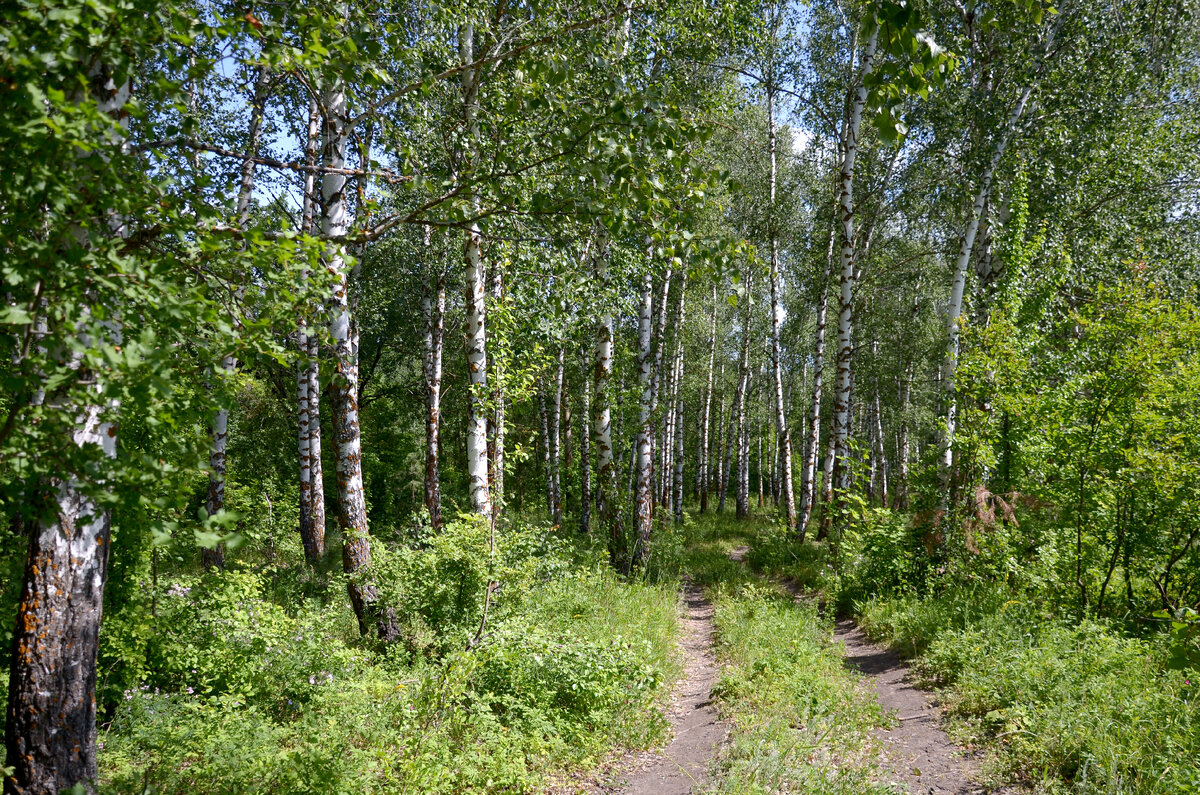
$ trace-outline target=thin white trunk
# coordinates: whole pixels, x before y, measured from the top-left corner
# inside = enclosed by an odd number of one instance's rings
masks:
[[[1024,112],[1034,88],[1032,84],[1023,90],[1002,132],[995,143],[990,157],[981,175],[979,187],[970,210],[956,259],[954,280],[947,310],[946,351],[941,374],[941,386],[944,391],[945,411],[945,425],[941,441],[939,475],[944,500],[948,498],[953,458],[953,446],[957,421],[957,402],[955,392],[957,367],[960,350],[960,337],[962,305],[968,269],[976,237],[995,173]]]
[[[834,412],[835,464],[835,489],[848,488],[850,425],[849,409],[851,385],[853,308],[853,296],[855,284],[855,237],[854,172],[862,114],[867,98],[867,90],[863,81],[873,71],[879,27],[875,27],[869,36],[862,55],[861,64],[851,100],[849,117],[846,121],[843,134],[843,157],[840,178],[839,208],[841,225],[841,254],[837,365],[837,378]]]
[[[634,560],[641,564],[648,558],[653,516],[652,470],[653,456],[653,407],[656,397],[652,343],[653,279],[648,270],[643,279],[638,327],[638,367],[641,396],[639,403],[639,420],[634,469],[634,528],[636,533]]]
[[[879,395],[877,390],[874,397],[874,425],[873,434],[875,442],[873,454],[873,463],[877,484],[873,490],[880,500],[881,505],[885,508],[889,506],[888,483],[889,468],[886,453],[882,421],[881,406]]]
[[[834,244],[836,233],[831,232],[817,305],[817,320],[814,344],[813,379],[808,421],[808,436],[805,449],[805,460],[801,478],[800,514],[798,520],[798,537],[803,540],[814,509],[816,493],[817,463],[820,447],[820,421],[823,386],[825,339],[826,335],[829,285],[831,279]]]
[[[896,487],[896,507],[900,509],[907,509],[909,504],[908,486],[909,470],[909,464],[911,452],[910,433],[908,416],[913,375],[913,367],[911,363],[906,368],[902,381],[900,398],[901,412],[899,431],[897,459],[898,467],[898,475]]]
[[[700,432],[698,473],[700,514],[707,511],[711,479],[710,423],[714,381],[718,305],[718,296],[717,287],[714,281],[712,289],[712,315],[709,342],[709,355]]]
[[[469,380],[469,394],[466,444],[469,491],[473,510],[490,522],[492,518],[492,506],[488,475],[487,428],[488,373],[486,345],[486,270],[482,262],[481,233],[478,223],[473,221],[467,225],[464,258],[466,269],[466,332],[465,343]],[[460,166],[465,172],[474,164],[476,140],[478,135],[478,67],[469,67],[461,72],[464,129],[467,142],[459,157]],[[465,24],[460,31],[460,63],[465,65],[474,62],[474,27]],[[471,188],[471,211],[476,214],[481,210],[481,197],[477,188]],[[465,178],[474,179],[469,172]]]
[[[607,536],[610,560],[615,569],[625,569],[628,564],[624,534],[617,502],[617,477],[612,439],[612,417],[608,389],[611,381],[614,337],[612,315],[609,306],[609,273],[608,269],[609,245],[607,230],[597,224],[596,228],[597,242],[594,263],[594,273],[602,298],[602,310],[597,322],[594,361],[594,394],[592,428],[592,437],[596,452],[597,481],[596,486],[597,510],[603,530]]]
[[[494,511],[502,512],[504,503],[505,485],[505,476],[506,402],[504,356],[497,352],[492,358],[492,414],[489,418],[490,465],[491,489],[490,494]],[[502,305],[504,298],[504,283],[502,262],[495,262],[492,267],[491,280],[491,295],[493,309]]]
[[[592,499],[591,476],[591,451],[589,427],[591,414],[590,385],[585,366],[582,376],[580,416],[581,429],[580,434],[580,475],[581,481],[580,504],[580,531],[584,534],[589,534],[591,529],[591,503]]]
[[[560,346],[557,358],[557,363],[549,421],[549,458],[551,481],[550,487],[551,503],[550,509],[552,520],[555,525],[561,525],[562,514],[561,443],[561,432],[563,401],[564,361],[564,349]]]
[[[738,380],[734,398],[734,410],[736,433],[737,463],[736,517],[743,520],[749,513],[749,454],[747,402],[746,398],[750,380],[750,354],[752,290],[752,279],[748,274],[745,280],[746,289],[745,294],[746,309],[743,321],[741,353]]]
[[[792,468],[792,449],[790,429],[787,422],[784,397],[781,344],[781,331],[783,319],[783,311],[780,280],[779,245],[775,227],[774,211],[776,203],[777,161],[776,127],[774,117],[774,90],[769,88],[767,106],[770,163],[769,189],[772,217],[770,228],[771,267],[770,278],[771,304],[771,359],[774,382],[775,418],[781,451],[781,496],[788,529],[795,532],[797,525]]]
[[[297,374],[298,457],[299,461],[300,496],[299,529],[306,560],[315,565],[325,554],[324,497],[320,459],[320,404],[318,363],[316,354],[319,343],[316,335],[309,336],[307,311],[300,314],[297,340],[300,357]],[[316,98],[311,98],[305,152],[306,171],[304,177],[301,230],[306,236],[314,232],[316,177],[315,171],[320,143],[320,113]]]
[[[443,350],[446,289],[446,278],[444,268],[438,262],[437,272],[422,298],[422,306],[425,325],[425,352],[424,373],[426,414],[424,496],[424,504],[430,518],[430,525],[433,530],[439,530],[442,525],[439,454],[440,438],[440,403],[443,366]],[[427,259],[431,229],[427,226],[425,230]]]

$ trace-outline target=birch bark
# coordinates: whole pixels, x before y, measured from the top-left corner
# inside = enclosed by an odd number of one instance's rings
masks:
[[[825,341],[826,334],[829,285],[831,279],[835,232],[831,233],[818,299],[813,361],[813,379],[808,421],[808,436],[805,449],[805,458],[801,479],[801,496],[797,530],[800,540],[804,539],[812,514],[815,502],[817,467],[820,445],[820,426],[823,385]],[[829,478],[827,469],[825,479]]]
[[[635,456],[634,515],[635,545],[633,558],[636,563],[641,564],[648,558],[653,516],[652,470],[653,456],[653,411],[655,399],[655,386],[652,341],[653,281],[648,270],[643,278],[638,327],[638,367],[641,396],[639,403],[639,422]]]
[[[318,350],[319,342],[316,335],[308,335],[308,318],[302,313],[299,320],[298,341],[300,360],[297,370],[298,449],[300,490],[299,530],[306,559],[310,565],[315,565],[325,554],[324,496],[320,455],[320,407]],[[308,126],[305,150],[305,164],[308,168],[304,176],[301,229],[304,234],[311,235],[314,230],[316,175],[315,170],[320,142],[320,115],[317,100],[313,97],[310,101]]]
[[[612,417],[608,389],[612,374],[613,341],[613,320],[609,303],[609,273],[608,269],[609,245],[607,230],[597,224],[597,241],[594,272],[602,298],[603,307],[597,323],[594,362],[594,394],[592,430],[597,462],[597,508],[601,524],[607,538],[611,564],[618,570],[628,570],[628,561],[624,531],[620,519],[617,500],[617,477],[612,440]]]
[[[709,338],[709,354],[700,431],[698,476],[699,484],[699,509],[701,514],[707,513],[711,474],[710,451],[710,427],[711,405],[713,396],[717,325],[717,306],[718,294],[715,282],[712,288],[712,315]]]
[[[837,365],[837,382],[834,411],[834,435],[836,447],[834,466],[834,489],[843,490],[849,486],[848,476],[849,466],[851,366],[852,352],[853,298],[855,283],[855,237],[854,171],[862,114],[867,98],[865,79],[873,70],[879,29],[876,25],[870,34],[863,51],[843,135],[843,158],[840,176],[839,208],[841,225],[841,254]]]
[[[435,531],[440,529],[443,521],[441,503],[439,453],[440,431],[440,402],[443,365],[444,326],[446,291],[446,271],[438,264],[436,277],[422,299],[422,304],[425,327],[425,349],[424,378],[426,410],[425,415],[425,450],[424,503],[430,518],[430,526]],[[427,252],[431,229],[426,227]]]
[[[751,300],[752,286],[752,279],[747,275],[745,296],[746,308],[743,324],[740,365],[737,385],[734,398],[737,456],[736,516],[741,520],[749,515],[749,452],[747,402],[746,398],[750,377]]]
[[[375,623],[381,639],[391,642],[397,633],[389,617],[377,609],[377,589],[364,575],[372,560],[363,479],[358,397],[359,369],[357,338],[353,331],[349,297],[349,281],[344,251],[340,243],[330,242],[327,247],[325,264],[334,285],[329,304],[331,316],[330,327],[335,370],[331,385],[339,508],[339,523],[343,536],[342,558],[349,596],[362,634],[368,634],[371,622]],[[322,179],[323,210],[320,231],[327,240],[335,241],[345,236],[348,229],[346,186],[345,166],[348,116],[344,83],[338,78],[330,86],[323,97],[326,113],[322,163],[325,169]]]
[[[796,531],[797,525],[792,468],[792,450],[790,429],[787,422],[784,396],[781,345],[781,333],[783,314],[780,279],[779,246],[775,215],[777,180],[777,155],[776,126],[774,116],[774,88],[768,85],[767,106],[770,171],[769,176],[769,196],[771,208],[770,235],[771,263],[770,281],[771,301],[771,360],[774,382],[775,416],[776,427],[779,438],[781,461],[780,497],[783,503],[785,517],[789,531]],[[823,327],[818,332],[823,337]]]
[[[549,470],[551,478],[550,489],[551,503],[550,508],[553,524],[561,526],[562,520],[561,438],[561,428],[563,401],[564,359],[564,349],[560,347],[557,356],[557,363],[549,419]]]
[[[467,435],[467,474],[473,511],[492,522],[492,504],[488,478],[487,423],[488,374],[486,344],[486,270],[482,264],[481,233],[478,222],[473,221],[467,225],[464,257],[466,268],[466,337],[465,341],[469,380]],[[460,166],[470,166],[473,162],[475,141],[478,135],[479,67],[467,67],[462,70],[463,123],[468,142],[459,156]],[[460,63],[465,66],[474,62],[474,27],[466,24],[460,31]],[[477,215],[482,207],[478,188],[471,188],[471,211]]]
[[[581,484],[580,501],[580,533],[589,534],[591,530],[591,503],[593,498],[591,484],[591,451],[589,427],[591,414],[590,383],[586,375],[586,368],[582,379],[580,415],[580,480]]]
[[[102,474],[68,471],[46,483],[47,511],[30,523],[30,538],[13,632],[5,731],[7,765],[4,786],[5,793],[56,793],[78,787],[90,793],[97,777],[96,663],[111,534],[111,514],[95,498],[107,490]],[[116,401],[72,404],[57,399],[46,389],[35,398],[77,418],[68,443],[80,449],[95,448],[105,460],[117,457]],[[132,95],[131,80],[118,85],[106,65],[95,63],[88,72],[90,94],[79,101],[94,101],[99,111],[118,122],[112,145],[123,146],[128,125],[126,106]],[[109,215],[111,234],[123,238],[126,229],[119,218]],[[110,342],[120,344],[120,327],[115,321],[105,325]],[[83,370],[80,356],[75,357],[84,384],[93,376]],[[87,247],[86,231],[74,240],[76,246]],[[85,347],[91,343],[85,330],[79,330]]]

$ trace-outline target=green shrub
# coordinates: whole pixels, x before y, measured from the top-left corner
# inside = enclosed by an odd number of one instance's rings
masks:
[[[107,792],[213,793],[355,793],[403,790],[427,793],[483,793],[530,790],[562,766],[592,764],[614,745],[643,746],[662,738],[667,728],[659,707],[675,674],[676,593],[672,587],[623,582],[560,534],[537,527],[509,527],[491,557],[479,526],[464,521],[404,548],[382,552],[370,572],[410,628],[423,625],[430,641],[419,656],[404,649],[378,650],[360,641],[338,577],[332,581],[329,606],[313,600],[287,609],[271,601],[270,577],[237,570],[176,579],[159,602],[144,683],[121,694],[101,737],[102,789]],[[501,582],[485,632],[470,652],[488,576]]]

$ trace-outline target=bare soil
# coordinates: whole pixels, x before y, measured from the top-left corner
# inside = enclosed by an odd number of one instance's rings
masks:
[[[587,780],[560,783],[552,792],[559,793],[642,795],[685,795],[700,791],[707,780],[708,768],[727,732],[711,702],[711,690],[719,674],[713,651],[713,607],[698,586],[688,585],[682,595],[685,612],[682,618],[680,645],[684,671],[672,698],[667,714],[672,726],[673,740],[663,749],[629,753],[609,761],[597,775]]]
[[[884,707],[895,714],[897,721],[892,728],[875,730],[882,749],[880,765],[887,779],[912,795],[976,795],[982,793],[1015,792],[1010,790],[990,790],[976,782],[980,767],[977,757],[953,743],[940,726],[940,715],[933,693],[919,689],[911,683],[908,669],[897,652],[871,643],[853,621],[846,619],[837,622],[834,635],[845,648],[844,664],[849,668],[862,673]]]

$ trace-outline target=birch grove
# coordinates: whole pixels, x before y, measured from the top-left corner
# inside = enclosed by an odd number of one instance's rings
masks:
[[[756,567],[773,556],[846,575],[887,539],[915,550],[904,577],[1023,577],[1028,565],[1083,617],[1173,623],[1186,652],[1199,596],[1193,504],[1193,297],[1198,254],[1195,2],[972,6],[897,3],[582,3],[301,7],[255,4],[234,10],[126,0],[117,7],[22,6],[1,35],[0,253],[0,514],[1,600],[13,622],[6,702],[6,792],[170,790],[190,774],[198,790],[247,790],[215,752],[174,763],[162,727],[177,724],[200,744],[242,724],[294,751],[303,775],[325,770],[291,734],[328,705],[339,733],[353,697],[391,711],[380,736],[414,720],[417,690],[460,670],[517,688],[503,649],[559,649],[557,613],[533,629],[508,623],[560,573],[539,561],[568,550],[614,593],[671,580],[692,564],[684,549],[717,525],[744,527]],[[463,748],[500,708],[443,693],[428,725],[464,730]],[[410,752],[372,747],[373,758],[396,761],[374,785],[347,772],[346,788],[392,787]],[[542,764],[528,746],[516,746],[504,765]],[[282,780],[277,758],[256,787]]]

